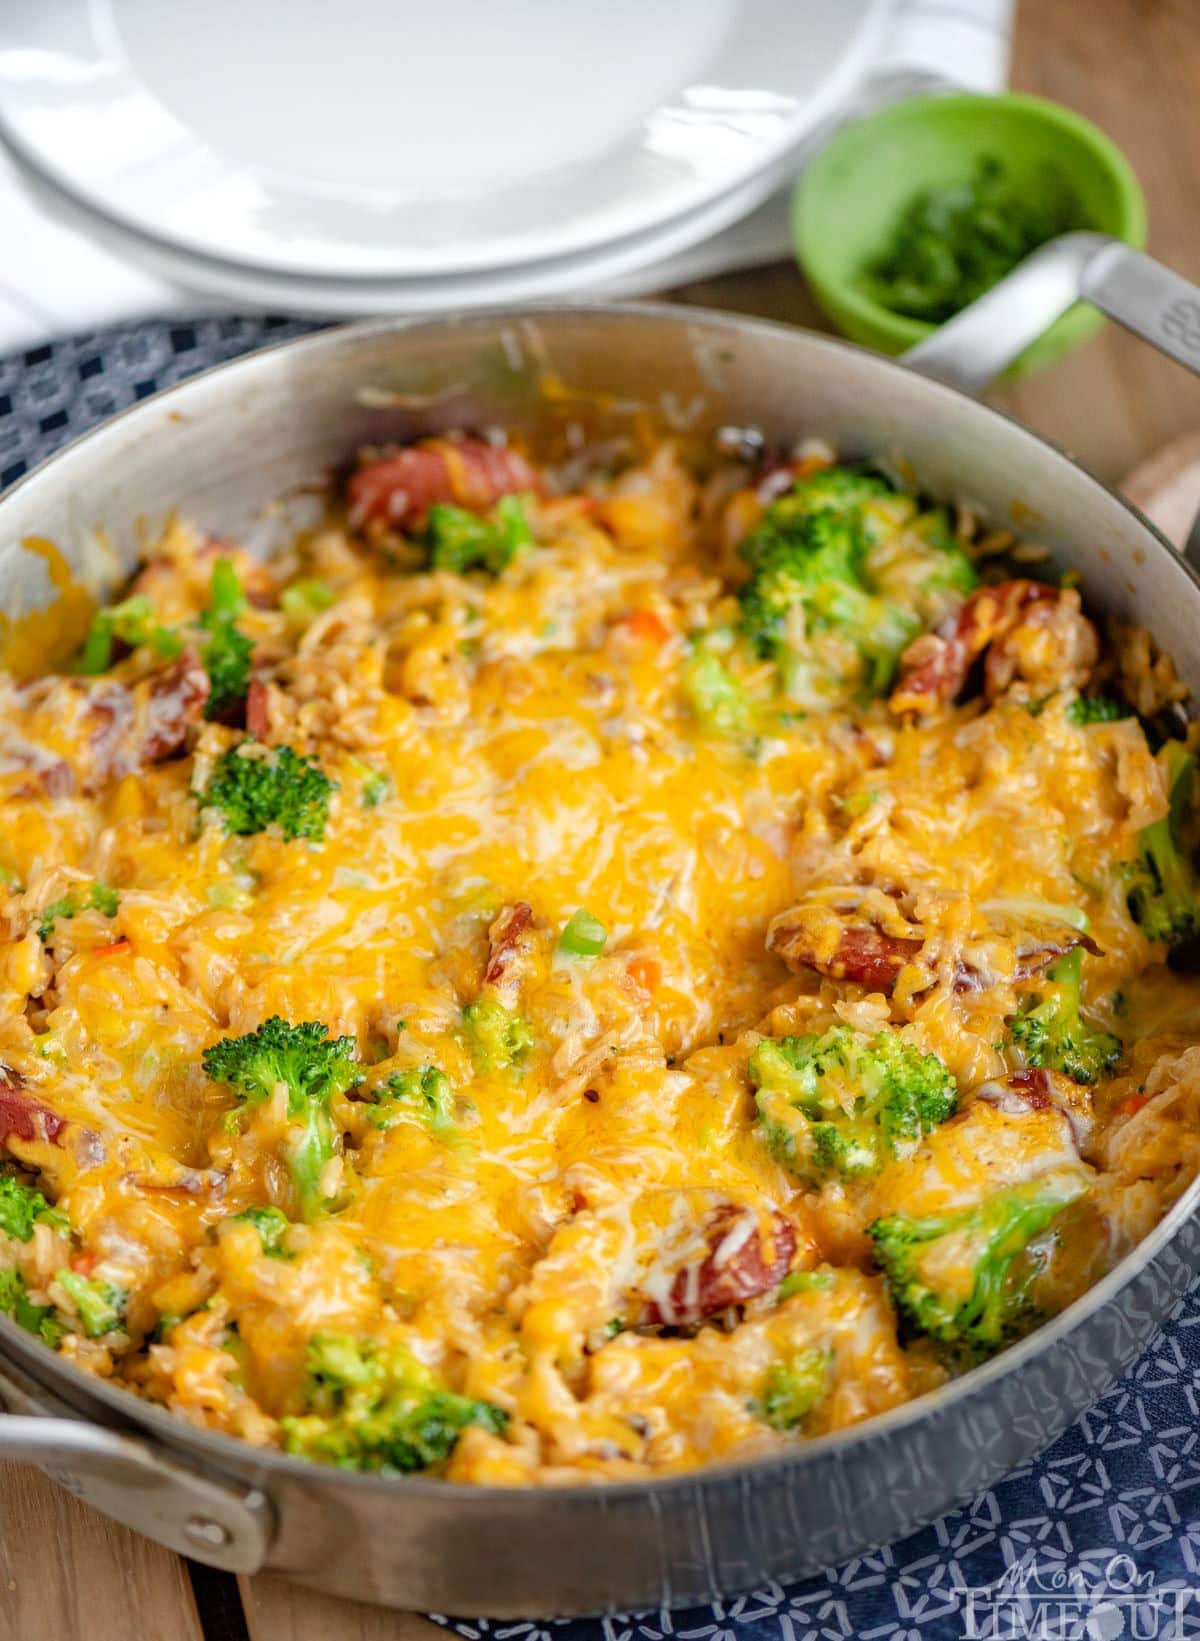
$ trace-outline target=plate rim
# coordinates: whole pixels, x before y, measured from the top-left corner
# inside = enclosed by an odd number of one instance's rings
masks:
[[[467,243],[449,256],[442,252],[416,253],[393,248],[391,263],[361,270],[330,266],[304,268],[292,255],[269,259],[221,253],[210,238],[156,230],[143,209],[131,208],[112,198],[109,187],[83,183],[29,138],[4,103],[5,78],[0,77],[0,137],[18,163],[88,214],[93,223],[101,221],[186,259],[203,258],[212,263],[256,275],[292,281],[376,284],[512,272],[526,266],[579,256],[660,232],[742,188],[794,150],[866,77],[898,0],[858,0],[863,14],[833,68],[780,134],[721,177],[696,180],[679,189],[667,208],[647,202],[641,210],[630,214],[617,230],[606,229],[592,217],[570,229],[537,230],[506,241]],[[228,161],[226,175],[237,176],[255,169],[244,162]]]
[[[434,319],[451,311],[474,311],[504,303],[567,301],[656,289],[636,277],[735,227],[789,183],[797,155],[794,150],[740,186],[648,234],[626,236],[585,252],[463,273],[405,278],[281,274],[246,263],[180,249],[174,242],[122,224],[66,190],[10,146],[0,128],[0,152],[6,151],[22,186],[31,191],[40,207],[72,230],[84,234],[139,273],[159,279],[199,299],[348,323],[368,316]],[[779,260],[791,260],[786,247]]]

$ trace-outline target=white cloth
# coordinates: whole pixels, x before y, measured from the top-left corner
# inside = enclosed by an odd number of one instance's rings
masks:
[[[78,228],[57,219],[45,203],[28,190],[14,163],[0,151],[0,354],[53,337],[107,324],[180,312],[196,313],[245,309],[245,302],[223,303],[180,287],[118,255]],[[902,91],[948,83],[982,91],[1000,90],[1006,82],[1014,0],[897,0],[897,10],[870,78],[853,111],[888,100]],[[738,268],[765,264],[789,256],[788,190],[782,191],[740,222],[686,251],[604,287],[589,287],[589,294],[628,294],[657,290]]]

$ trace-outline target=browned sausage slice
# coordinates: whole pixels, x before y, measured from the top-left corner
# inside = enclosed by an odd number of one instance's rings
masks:
[[[517,971],[528,954],[530,946],[529,934],[533,919],[532,909],[528,903],[517,902],[503,908],[491,924],[488,931],[489,955],[484,977],[486,983],[497,987],[503,993],[513,993],[519,981]]]
[[[1046,1068],[1033,1067],[1024,1069],[982,1084],[976,1091],[977,1098],[1010,1115],[1055,1110],[1066,1120],[1075,1148],[1082,1153],[1090,1142],[1094,1127],[1091,1092],[1064,1075]]]
[[[95,688],[87,710],[87,719],[93,726],[90,741],[93,767],[82,783],[86,792],[161,760],[181,748],[189,728],[201,721],[209,692],[209,679],[196,651],[185,651],[168,669],[130,688],[105,679],[107,689]]]
[[[92,678],[50,676],[20,686],[11,697],[21,716],[9,732],[6,724],[0,771],[23,778],[16,795],[33,795],[39,788],[53,798],[76,792],[97,793],[109,782],[138,771],[182,748],[189,729],[201,721],[209,690],[209,679],[196,651],[184,651],[169,667],[131,685],[107,676]],[[69,759],[56,750],[66,743],[71,747]]]
[[[789,1221],[778,1213],[771,1216],[769,1238],[764,1238],[758,1213],[729,1203],[712,1214],[703,1234],[709,1251],[703,1258],[685,1265],[675,1274],[666,1298],[648,1300],[637,1322],[641,1326],[694,1326],[706,1318],[761,1295],[778,1285],[788,1272],[796,1247],[795,1233]]]
[[[889,701],[893,712],[928,713],[953,701],[963,689],[973,663],[988,650],[985,683],[987,697],[994,700],[1018,675],[1050,687],[1081,682],[1099,655],[1095,627],[1082,612],[1078,592],[1033,580],[1017,579],[973,592],[940,631],[922,634],[903,652],[900,676]]]
[[[0,1142],[12,1136],[25,1141],[40,1141],[61,1144],[60,1136],[67,1125],[64,1120],[48,1108],[24,1093],[21,1079],[17,1073],[9,1068],[0,1067]]]
[[[794,970],[813,969],[834,979],[852,981],[885,992],[891,990],[904,966],[915,959],[924,944],[920,939],[890,935],[871,925],[856,925],[845,928],[832,952],[826,955],[817,950],[808,930],[781,919],[774,924],[768,934],[767,948],[779,956]]]
[[[537,474],[529,462],[517,452],[470,437],[459,439],[431,439],[360,466],[346,484],[351,527],[377,521],[398,529],[407,526],[436,503],[454,503],[478,512],[487,509],[506,494],[539,489]]]

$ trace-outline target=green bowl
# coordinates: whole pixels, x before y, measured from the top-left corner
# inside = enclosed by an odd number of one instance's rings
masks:
[[[1056,104],[1026,95],[963,94],[929,94],[894,104],[843,129],[809,164],[796,187],[793,203],[793,240],[797,258],[825,314],[849,338],[888,354],[900,354],[929,335],[935,326],[884,309],[867,294],[860,279],[863,267],[888,241],[902,209],[918,191],[968,180],[982,156],[996,155],[1016,181],[1033,180],[1050,164],[1074,187],[1086,226],[1141,248],[1146,236],[1145,202],[1137,177],[1119,149],[1094,124]],[[1105,321],[1098,311],[1082,301],[1066,312],[1011,368],[1014,375],[1046,365],[1094,333]]]

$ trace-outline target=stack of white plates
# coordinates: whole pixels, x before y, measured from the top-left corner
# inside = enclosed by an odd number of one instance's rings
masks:
[[[418,312],[644,284],[647,272],[746,217],[794,173],[803,142],[852,95],[874,59],[894,0],[340,0],[45,0],[0,6],[0,132],[23,179],[53,208],[124,257],[182,287],[232,301],[308,313]]]

